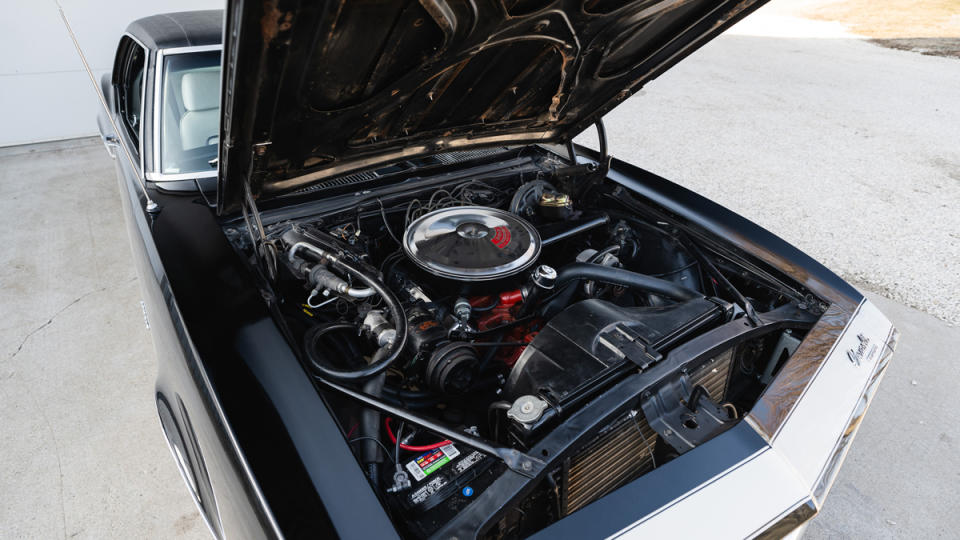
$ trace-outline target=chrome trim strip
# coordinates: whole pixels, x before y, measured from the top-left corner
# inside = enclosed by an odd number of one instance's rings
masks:
[[[170,317],[170,325],[182,327],[184,338],[189,345],[189,351],[183,350],[184,357],[190,353],[196,360],[197,371],[209,393],[217,421],[222,425],[230,444],[230,450],[234,453],[243,471],[244,476],[251,487],[261,508],[277,538],[284,538],[282,533],[259,485],[251,470],[246,458],[226,417],[203,363],[199,361],[199,353],[189,335],[185,330],[185,322],[174,294],[167,280],[155,245],[151,242],[143,241],[143,248],[149,261],[152,273],[148,277],[158,281],[161,294],[164,298],[165,302],[159,313],[165,313]],[[135,192],[128,188],[128,179],[121,177],[121,195],[130,199],[130,209],[138,230],[149,230],[150,226],[147,222],[148,214],[137,210],[138,199]],[[191,489],[188,482],[187,489]],[[216,501],[216,492],[213,497]]]
[[[166,55],[200,52],[205,52],[217,50],[222,50],[222,44],[211,44],[209,45],[204,45],[168,48],[158,49],[158,51],[162,51]]]
[[[892,325],[881,351],[881,355],[876,367],[863,388],[858,402],[847,421],[847,426],[836,442],[832,453],[826,462],[819,475],[813,490],[813,495],[818,507],[822,506],[824,499],[835,481],[840,468],[848,453],[852,442],[869,407],[889,364],[899,340],[899,331]]]
[[[161,174],[154,172],[150,172],[146,173],[146,179],[152,181],[159,182],[163,182],[183,180],[190,180],[217,176],[217,171],[215,170],[203,172],[191,173]]]
[[[153,131],[153,160],[152,169],[149,174],[152,175],[160,175],[160,138],[161,95],[162,71],[164,53],[161,49],[156,51],[154,70],[154,89],[153,110],[154,114]]]
[[[162,173],[160,166],[160,117],[162,109],[162,93],[163,63],[165,56],[180,54],[215,51],[222,51],[222,44],[169,48],[157,50],[154,68],[154,97],[153,154],[154,162],[152,171],[146,173],[146,180],[157,182],[184,180],[217,176],[217,170],[211,171],[188,173]]]
[[[865,298],[859,303],[840,334],[834,342],[822,361],[817,367],[816,371],[811,376],[803,390],[777,428],[770,438],[772,443],[777,439],[784,427],[806,395],[813,383],[818,377],[827,363],[836,350],[839,343],[843,340],[852,324],[859,314],[862,308],[867,301]]]
[[[872,396],[869,384],[887,364],[879,365],[882,354],[880,347],[885,347],[892,325],[871,302],[864,300],[857,311],[835,343],[815,377],[811,378],[802,396],[770,445],[784,456],[813,490],[832,457],[839,442],[846,433],[858,426],[859,422],[851,427],[850,420],[855,418],[855,412],[865,399],[868,403]],[[863,358],[858,364],[851,361],[846,351],[855,350],[866,342]]]
[[[182,479],[187,486],[191,498],[195,504],[200,515],[208,530],[214,538],[219,540],[223,537],[217,534],[211,523],[207,514],[204,510],[194,488],[191,487],[191,484],[195,485],[195,481],[187,476],[186,464],[183,459],[175,449],[168,436],[167,431],[158,415],[158,419],[164,436],[165,441]]]
[[[138,128],[138,148],[140,171],[141,178],[145,176],[144,153],[143,149],[144,145],[143,139],[144,113],[147,78],[146,76],[148,72],[150,55],[149,50],[143,43],[130,33],[125,32],[122,37],[128,37],[142,49],[144,56],[144,67],[141,84],[140,120],[140,124]],[[121,137],[119,133],[116,136]],[[123,143],[121,138],[121,145]]]
[[[836,303],[830,305],[806,335],[800,345],[766,388],[747,415],[758,432],[769,442],[773,441],[783,424],[790,415],[809,385],[833,350],[838,339],[846,330],[859,303],[846,307]]]
[[[812,499],[808,498],[778,516],[753,533],[748,537],[764,540],[782,539],[792,537],[797,540],[801,537],[795,533],[802,533],[805,528],[806,523],[816,515],[819,509]]]

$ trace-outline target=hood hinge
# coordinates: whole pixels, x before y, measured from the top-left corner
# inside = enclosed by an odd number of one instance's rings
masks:
[[[268,141],[254,144],[252,150],[249,169],[243,187],[244,192],[241,204],[241,211],[252,243],[253,249],[262,268],[268,278],[272,281],[276,277],[277,261],[277,251],[275,246],[268,240],[255,199],[252,186],[253,180],[252,175],[254,170],[263,170],[257,165],[266,153],[266,148],[272,143]]]
[[[605,127],[600,119],[595,124],[599,143],[599,157],[596,163],[576,163],[570,166],[556,169],[553,173],[557,187],[563,192],[578,198],[605,179],[610,168],[611,158],[608,153],[607,141]],[[576,157],[571,139],[567,144],[572,157]]]

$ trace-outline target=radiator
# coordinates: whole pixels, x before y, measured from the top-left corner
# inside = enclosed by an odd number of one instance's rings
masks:
[[[560,498],[562,515],[568,515],[637,478],[653,468],[653,452],[657,435],[648,424],[641,411],[628,411],[598,433],[595,438],[564,463]],[[733,349],[705,362],[690,374],[691,383],[704,386],[713,400],[720,402],[724,399],[732,365]]]

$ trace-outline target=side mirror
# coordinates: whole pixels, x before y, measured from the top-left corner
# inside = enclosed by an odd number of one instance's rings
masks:
[[[97,114],[97,121],[100,137],[109,156],[115,159],[117,154],[117,149],[119,145],[119,140],[113,130],[108,118],[105,118],[106,112],[102,110]],[[113,91],[110,74],[106,73],[100,79],[101,91],[112,113],[113,105]]]
[[[116,159],[116,148],[118,147],[119,143],[118,139],[112,135],[101,135],[101,138],[104,145],[108,154],[112,158]]]
[[[106,113],[101,112],[98,115],[97,121],[101,140],[109,156],[115,159],[117,155],[117,150],[120,142],[117,136],[113,133],[112,128],[108,121],[102,116]]]

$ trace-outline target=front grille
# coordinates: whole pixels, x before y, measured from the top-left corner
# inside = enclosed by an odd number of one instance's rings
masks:
[[[629,411],[604,429],[575,455],[567,460],[564,466],[561,496],[561,508],[563,515],[568,515],[639,477],[653,468],[653,452],[657,436],[640,411]],[[721,402],[726,394],[733,354],[731,350],[704,363],[691,373],[691,383],[704,386],[713,400]]]

